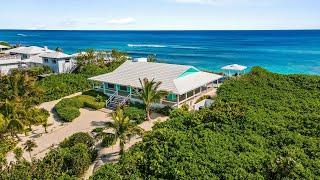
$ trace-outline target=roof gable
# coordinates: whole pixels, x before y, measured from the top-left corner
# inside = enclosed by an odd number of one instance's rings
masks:
[[[181,74],[180,74],[178,78],[180,78],[194,73],[199,72],[199,70],[193,67],[190,68]]]

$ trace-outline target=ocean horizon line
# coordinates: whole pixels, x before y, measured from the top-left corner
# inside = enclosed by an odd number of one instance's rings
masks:
[[[0,28],[0,31],[124,31],[122,32],[129,31],[144,31],[148,32],[153,31],[320,31],[320,28],[317,28],[313,29],[314,28],[307,29],[309,28],[303,29],[146,29],[142,30],[136,29],[104,29],[106,30],[100,29],[4,29]]]

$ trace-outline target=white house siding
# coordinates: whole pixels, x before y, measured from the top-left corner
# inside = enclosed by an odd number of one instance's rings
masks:
[[[59,73],[58,62],[57,60],[49,58],[46,58],[48,61],[47,62],[44,60],[45,58],[43,60],[43,64],[51,68],[53,72],[58,73]],[[53,62],[56,61],[56,63]]]
[[[74,65],[75,64],[75,60],[57,59],[47,58],[48,59],[48,62],[45,62],[46,57],[45,59],[44,57],[43,60],[43,64],[49,67],[56,73],[65,73],[70,72],[70,71]],[[54,60],[56,60],[56,63],[54,63]],[[70,61],[68,62],[65,61]]]
[[[73,61],[75,60],[70,60],[72,59],[68,60],[63,59],[58,61],[59,69],[59,73],[66,73],[71,71],[75,62]],[[69,62],[66,62],[67,61]]]
[[[6,64],[4,65],[0,65],[0,73],[6,75],[11,71],[9,70],[15,69],[19,67],[18,64]]]

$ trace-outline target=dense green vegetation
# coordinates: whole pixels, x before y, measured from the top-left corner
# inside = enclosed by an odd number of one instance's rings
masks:
[[[87,78],[112,71],[124,62],[124,58],[125,54],[118,51],[114,51],[113,61],[107,63],[100,59],[91,63],[87,63],[79,69],[75,73],[54,75],[40,79],[36,76],[43,74],[52,73],[48,67],[36,67],[23,70],[21,69],[12,71],[12,73],[7,76],[0,76],[0,142],[0,164],[5,162],[5,154],[14,148],[17,140],[20,140],[18,134],[29,133],[32,129],[32,125],[42,125],[44,128],[44,132],[47,133],[47,128],[49,125],[47,121],[49,114],[46,110],[35,108],[39,103],[58,99],[65,96],[78,92],[82,92],[91,88],[93,84]],[[97,97],[90,97],[88,101],[82,106],[96,108],[101,107],[101,103],[92,101],[95,99],[98,101],[102,101],[105,96],[101,96]],[[70,114],[75,118],[79,110],[73,110]],[[95,55],[92,57],[98,59]],[[69,121],[73,119],[68,117]]]
[[[73,121],[73,120],[79,116],[80,116],[80,108],[91,108],[97,110],[103,108],[105,105],[106,96],[101,96],[97,93],[96,92],[97,96],[81,95],[70,98],[63,99],[58,103],[56,104],[54,108],[57,113],[57,114],[62,121],[69,122]],[[97,98],[97,97],[101,97],[102,98]]]
[[[95,63],[87,64],[84,65],[75,72],[74,73],[53,75],[45,78],[37,82],[38,87],[43,90],[44,93],[41,97],[41,102],[45,102],[55,100],[77,92],[82,92],[88,90],[92,88],[92,82],[87,78],[106,73],[111,72],[122,64],[125,61],[122,59],[115,59],[115,61],[110,62],[106,64],[102,61],[95,61]]]
[[[129,107],[124,107],[124,116],[126,116],[132,121],[136,124],[140,124],[146,120],[146,111],[143,109],[133,106],[127,106]]]
[[[0,147],[1,145],[0,156],[1,162],[5,161],[4,157],[7,152],[13,149],[16,144],[16,140],[20,140],[18,134],[24,133],[26,134],[32,131],[32,125],[47,125],[47,118],[49,117],[49,113],[45,110],[34,107],[39,101],[39,97],[42,93],[41,89],[37,88],[35,85],[36,81],[35,77],[29,74],[29,71],[13,71],[10,76],[0,76],[0,119]]]
[[[219,89],[215,104],[210,108],[191,113],[179,108],[171,112],[170,120],[164,123],[159,124],[137,145],[127,152],[121,162],[114,164],[108,164],[104,166],[95,173],[92,179],[320,179],[320,171],[320,77],[308,75],[281,75],[272,73],[260,68],[253,68],[252,72],[239,78],[226,81]]]
[[[87,169],[91,163],[96,157],[96,151],[92,147],[94,140],[91,136],[85,133],[77,133],[72,136],[64,140],[58,148],[53,149],[41,160],[33,160],[31,163],[23,159],[18,160],[17,162],[10,165],[5,166],[1,166],[0,171],[0,179],[59,179],[76,179],[76,177],[80,177]]]

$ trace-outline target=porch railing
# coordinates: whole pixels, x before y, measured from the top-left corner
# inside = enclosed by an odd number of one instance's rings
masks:
[[[131,94],[128,95],[124,98],[123,99],[120,103],[119,106],[121,106],[125,104],[131,97]]]
[[[114,97],[118,95],[118,92],[116,91],[108,98],[110,99],[106,100],[106,106],[108,106],[108,105],[112,100]]]

